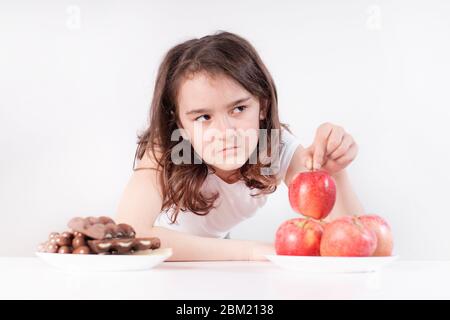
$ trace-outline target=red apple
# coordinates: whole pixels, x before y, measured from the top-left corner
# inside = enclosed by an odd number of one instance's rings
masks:
[[[316,256],[320,255],[320,242],[323,230],[323,227],[320,222],[309,219],[298,218],[288,220],[281,224],[276,233],[275,248],[278,255],[312,256]]]
[[[326,171],[310,171],[297,174],[289,185],[289,198],[290,204],[294,211],[308,217],[316,219],[324,219],[332,211],[336,198],[336,187],[334,179]]]
[[[325,226],[324,229],[321,241],[320,254],[323,256],[334,256],[357,257],[367,257],[373,255],[377,246],[377,238],[375,232],[363,225],[359,218],[355,216],[345,216],[336,219]]]
[[[391,229],[389,225],[386,220],[381,217],[377,215],[363,215],[359,217],[359,219],[363,225],[375,232],[377,239],[377,246],[373,256],[391,256],[393,248],[393,237]]]

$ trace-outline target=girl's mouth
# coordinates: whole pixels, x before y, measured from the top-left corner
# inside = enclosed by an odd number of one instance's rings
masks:
[[[225,153],[229,152],[233,152],[237,150],[239,148],[235,146],[232,147],[228,147],[221,150],[221,152]]]

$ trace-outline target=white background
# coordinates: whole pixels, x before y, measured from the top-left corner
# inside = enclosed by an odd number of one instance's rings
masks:
[[[253,43],[274,77],[279,93],[281,120],[288,123],[306,147],[311,143],[317,126],[327,121],[341,125],[354,136],[360,147],[360,154],[348,170],[354,187],[367,211],[383,215],[391,224],[395,233],[396,253],[407,259],[450,259],[448,194],[450,178],[449,124],[450,116],[450,1],[217,1],[1,1],[0,5],[0,218],[0,255],[14,256],[31,255],[37,244],[45,239],[50,231],[62,231],[70,217],[81,215],[114,215],[121,194],[131,174],[137,132],[145,127],[157,67],[166,51],[178,42],[223,30],[237,33]],[[281,221],[297,216],[289,207],[285,186],[270,197],[265,208],[254,218],[241,224],[231,233],[234,238],[271,240]]]

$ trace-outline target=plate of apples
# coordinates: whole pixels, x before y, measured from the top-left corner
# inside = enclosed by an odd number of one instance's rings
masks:
[[[276,255],[266,255],[266,258],[282,268],[303,272],[350,273],[357,273],[378,271],[396,260],[398,256],[392,255],[393,249],[393,237],[391,229],[387,221],[379,215],[372,214],[340,216],[331,221],[324,220],[332,210],[336,199],[336,185],[334,179],[326,172],[321,170],[298,173],[289,186],[289,198],[290,204],[294,211],[304,216],[288,220],[282,223],[276,232],[275,241]]]

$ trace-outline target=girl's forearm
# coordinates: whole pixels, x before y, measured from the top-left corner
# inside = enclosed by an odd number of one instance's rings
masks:
[[[365,213],[364,208],[353,189],[351,185],[349,177],[347,172],[345,169],[333,175],[336,183],[336,201],[333,209],[329,216],[324,220],[328,221],[339,216],[356,214],[360,215]]]
[[[160,227],[154,227],[147,232],[138,234],[139,237],[146,237],[150,236],[160,238],[161,242],[161,248],[172,248],[173,254],[167,261],[234,261],[263,260],[263,254],[272,253],[271,245],[254,241],[210,238],[197,236]]]

